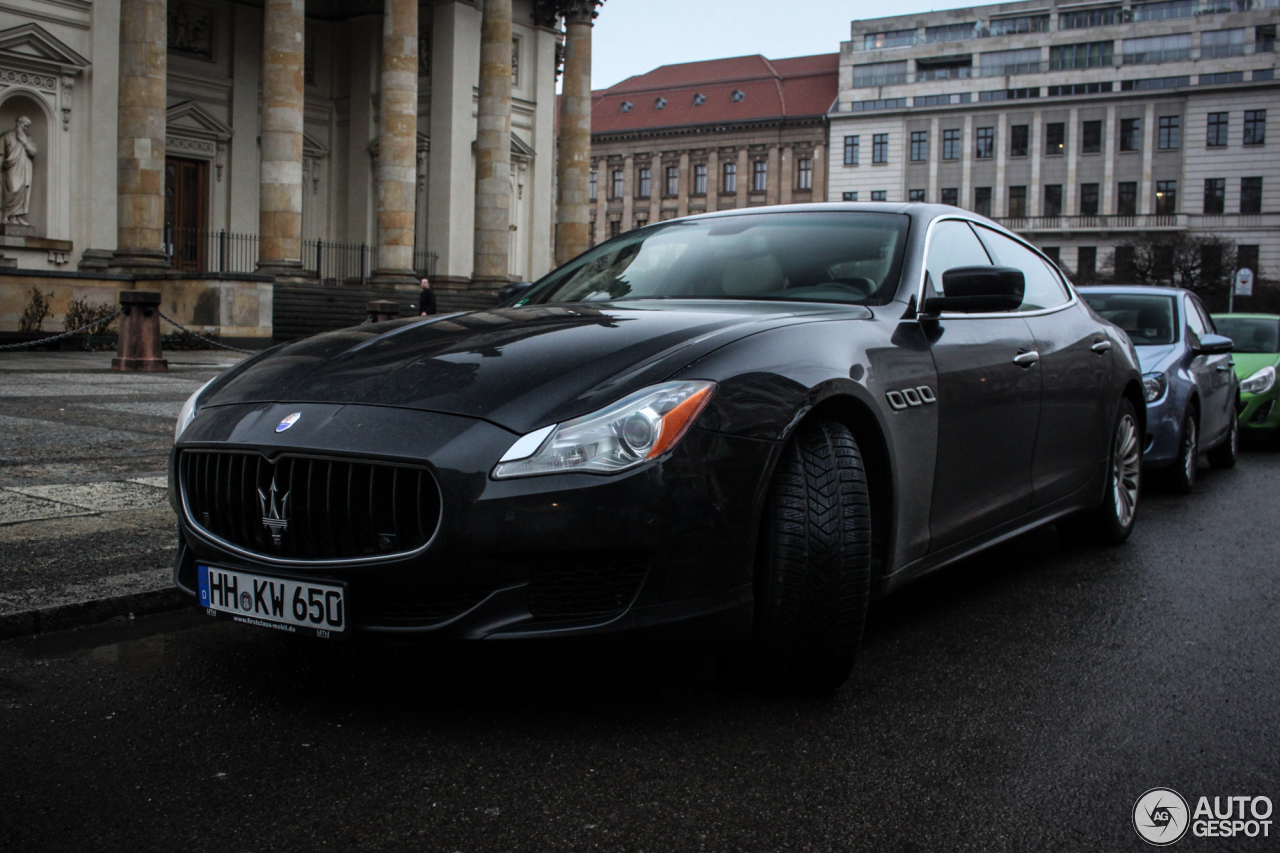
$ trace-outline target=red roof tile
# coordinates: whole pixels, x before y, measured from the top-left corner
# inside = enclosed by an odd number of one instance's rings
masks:
[[[731,122],[819,116],[826,114],[838,92],[839,54],[820,55],[773,60],[757,55],[662,66],[648,73],[631,77],[612,87],[593,92],[592,133],[606,133]],[[745,93],[741,101],[732,100],[735,89]],[[695,95],[705,95],[705,103],[695,105]],[[667,101],[662,109],[655,108],[659,98]],[[631,103],[630,110],[623,112],[623,103]]]

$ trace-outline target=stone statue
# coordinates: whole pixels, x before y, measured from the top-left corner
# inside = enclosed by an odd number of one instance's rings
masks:
[[[2,192],[3,200],[2,222],[9,224],[29,226],[28,216],[33,175],[33,159],[37,153],[37,148],[26,133],[32,122],[27,116],[21,116],[16,120],[14,129],[0,135],[0,166],[3,176]]]

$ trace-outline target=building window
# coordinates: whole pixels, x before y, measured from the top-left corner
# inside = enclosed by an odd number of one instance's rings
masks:
[[[958,129],[949,129],[943,131],[943,151],[942,156],[944,160],[955,160],[960,158],[960,135],[961,131]]]
[[[1014,75],[1041,72],[1041,50],[1037,47],[1021,49],[990,52],[980,54],[980,76],[985,77]]]
[[[1244,128],[1243,145],[1260,145],[1265,143],[1266,110],[1251,110],[1244,113]]]
[[[1049,70],[1080,69],[1094,67],[1108,67],[1114,65],[1114,41],[1109,41],[1055,46],[1050,48]]]
[[[903,61],[885,62],[857,65],[853,66],[853,88],[864,88],[907,83],[908,65],[907,61]]]
[[[1059,30],[1078,29],[1119,24],[1122,20],[1122,7],[1118,6],[1059,13]]]
[[[1027,215],[1027,187],[1024,185],[1009,187],[1008,214],[1009,218],[1025,218]]]
[[[859,161],[859,135],[844,136],[844,165],[858,165]]]
[[[1237,269],[1251,269],[1256,275],[1258,271],[1260,245],[1238,245],[1238,250]]]
[[[623,195],[623,169],[616,169],[612,171],[612,180],[610,197],[614,199],[621,199]]]
[[[665,170],[665,194],[669,197],[676,197],[679,193],[679,173],[678,166],[667,166]]]
[[[1063,188],[1061,184],[1044,185],[1043,215],[1047,217],[1057,217],[1062,215],[1062,210]]]
[[[1046,257],[1053,261],[1055,265],[1060,265],[1060,247],[1054,246],[1042,247],[1042,251]]]
[[[1229,114],[1225,112],[1208,113],[1207,138],[1206,143],[1208,147],[1226,147],[1228,139]]]
[[[1176,213],[1177,197],[1177,180],[1168,180],[1166,181],[1158,181],[1156,185],[1156,215],[1172,215]]]
[[[1121,119],[1120,126],[1120,151],[1125,152],[1140,150],[1140,119],[1134,118]]]
[[[1192,36],[1189,32],[1183,34],[1126,39],[1122,43],[1123,65],[1146,64],[1179,61],[1185,61],[1191,59]]]
[[[974,192],[974,212],[984,216],[991,216],[992,212],[992,187],[975,187]]]
[[[1046,124],[1046,142],[1045,155],[1050,156],[1061,155],[1065,153],[1065,123],[1057,122]]]
[[[1203,32],[1201,36],[1201,59],[1216,58],[1244,55],[1246,28],[1241,28],[1224,30]]]
[[[797,183],[796,188],[800,190],[811,190],[813,187],[813,180],[812,159],[808,158],[799,158],[797,161]]]
[[[1049,32],[1049,16],[1045,14],[997,19],[990,22],[989,29],[990,37],[1035,32]]]
[[[1082,246],[1077,248],[1076,280],[1083,282],[1091,281],[1096,278],[1097,258],[1097,248],[1090,246]]]
[[[723,164],[721,193],[736,193],[736,163],[730,162]]]
[[[694,180],[693,195],[705,195],[707,192],[707,163],[694,164],[693,171]]]
[[[1155,21],[1191,17],[1197,14],[1199,10],[1199,3],[1194,0],[1161,0],[1161,2],[1153,2],[1134,5],[1132,14],[1135,21]]]
[[[877,164],[882,163],[887,163],[888,134],[873,134],[873,163]]]
[[[647,227],[648,223],[647,217],[642,218],[637,218],[634,223],[634,228],[642,228]]]
[[[520,49],[521,39],[515,36],[512,40],[511,69],[511,86],[517,89],[520,85]]]
[[[887,191],[882,190],[880,191],[872,191],[871,196],[871,201],[887,201]]]
[[[908,189],[908,201],[922,203],[926,202],[926,189]]]
[[[1093,120],[1082,122],[1082,153],[1100,153],[1102,148],[1102,120]]]
[[[916,41],[917,30],[913,29],[905,29],[903,30],[882,32],[864,35],[864,50],[871,50],[913,45]]]
[[[651,170],[648,166],[638,169],[638,176],[637,197],[642,198],[646,198],[650,197],[651,191]]]
[[[1163,150],[1176,149],[1180,146],[1180,116],[1161,116],[1158,121],[1158,148]]]
[[[1113,257],[1114,276],[1120,282],[1128,282],[1136,278],[1135,265],[1136,252],[1134,246],[1128,245],[1116,246]]]
[[[910,152],[910,159],[914,162],[924,161],[928,159],[928,135],[927,131],[915,131],[911,133]]]
[[[1263,177],[1243,177],[1241,180],[1240,213],[1245,214],[1257,214],[1261,213]]]
[[[590,171],[589,188],[589,199],[594,202],[598,199],[598,172],[594,169]]]
[[[854,202],[858,201],[858,191],[844,191],[842,194],[842,200],[846,202]]]
[[[994,151],[994,128],[990,127],[979,127],[976,133],[976,150],[975,154],[976,158],[981,159],[992,158]]]
[[[1225,178],[1213,178],[1204,180],[1204,193],[1203,214],[1224,214],[1225,200]]]
[[[753,161],[753,175],[752,190],[756,192],[764,192],[767,188],[767,162],[762,160]]]
[[[926,27],[925,32],[925,43],[935,43],[964,40],[974,38],[977,34],[977,25],[971,22],[967,23],[949,24]]]
[[[1132,216],[1137,214],[1137,182],[1119,182],[1118,187],[1117,214],[1123,216]]]
[[[1029,125],[1013,125],[1011,128],[1011,140],[1010,155],[1014,157],[1027,156],[1029,148]]]
[[[621,233],[621,220],[610,220],[608,224],[609,233],[609,237],[612,238],[619,236]]]
[[[947,205],[958,206],[958,188],[943,188],[941,191],[941,203]]]
[[[1081,192],[1080,197],[1080,215],[1087,216],[1095,216],[1099,214],[1099,209],[1100,185],[1097,183],[1082,183],[1080,187]]]

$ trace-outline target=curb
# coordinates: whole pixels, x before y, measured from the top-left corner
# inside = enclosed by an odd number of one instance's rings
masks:
[[[16,612],[0,615],[0,640],[32,635],[45,632],[93,625],[120,616],[148,614],[179,609],[190,605],[193,599],[176,587],[131,593]]]

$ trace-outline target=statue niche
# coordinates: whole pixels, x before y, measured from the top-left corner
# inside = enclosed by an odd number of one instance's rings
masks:
[[[48,155],[46,115],[39,105],[25,95],[14,95],[0,104],[0,233],[16,236],[43,236],[47,230],[46,209]]]
[[[3,194],[2,211],[4,224],[30,226],[28,218],[34,170],[34,159],[37,154],[36,146],[27,133],[33,122],[26,116],[18,116],[13,129],[0,135],[0,167],[3,177]]]

